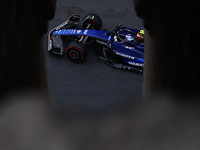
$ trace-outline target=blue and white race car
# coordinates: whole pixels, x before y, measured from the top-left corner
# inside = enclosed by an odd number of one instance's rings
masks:
[[[80,63],[86,58],[88,46],[92,46],[93,51],[96,55],[101,60],[105,63],[115,68],[125,69],[136,72],[141,73],[143,72],[144,60],[143,53],[144,55],[144,30],[140,30],[122,27],[122,23],[118,24],[116,28],[111,32],[104,30],[100,30],[102,26],[102,21],[98,15],[94,14],[89,14],[83,19],[81,23],[79,23],[80,15],[77,14],[73,15],[67,20],[58,26],[54,28],[49,32],[48,37],[48,51],[55,54],[61,55],[66,54],[69,59],[70,60],[76,63]],[[67,42],[67,46],[63,45]]]

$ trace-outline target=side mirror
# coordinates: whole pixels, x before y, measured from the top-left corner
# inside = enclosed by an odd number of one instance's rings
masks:
[[[110,35],[108,39],[107,46],[108,48],[112,48],[112,45],[114,37],[112,34],[111,37]]]
[[[107,46],[108,48],[112,48],[112,41],[108,41]]]

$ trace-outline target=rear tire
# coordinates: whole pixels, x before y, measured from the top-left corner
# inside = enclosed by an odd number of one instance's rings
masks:
[[[69,60],[76,63],[81,63],[85,58],[87,54],[87,50],[85,45],[81,43],[75,42],[77,41],[73,41],[69,43],[67,48],[66,48],[65,52]]]
[[[100,30],[102,26],[102,21],[100,17],[95,14],[89,14],[87,15],[86,15],[82,21],[81,26],[83,29],[86,29],[89,23],[90,24],[92,25],[90,29],[96,30]]]

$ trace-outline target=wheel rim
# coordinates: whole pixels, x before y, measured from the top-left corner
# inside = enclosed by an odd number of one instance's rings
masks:
[[[65,52],[68,58],[69,59],[74,62],[78,63],[82,62],[84,57],[83,53],[80,48],[79,48],[75,46],[69,46],[66,50]]]
[[[69,53],[69,54],[71,58],[76,60],[79,59],[79,53],[75,50],[71,50]]]

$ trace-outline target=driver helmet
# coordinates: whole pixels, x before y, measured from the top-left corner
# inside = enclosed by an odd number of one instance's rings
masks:
[[[133,41],[134,39],[134,38],[131,34],[127,34],[125,40],[128,41]]]
[[[140,30],[139,34],[142,36],[144,36],[145,32],[144,34],[144,30]]]

